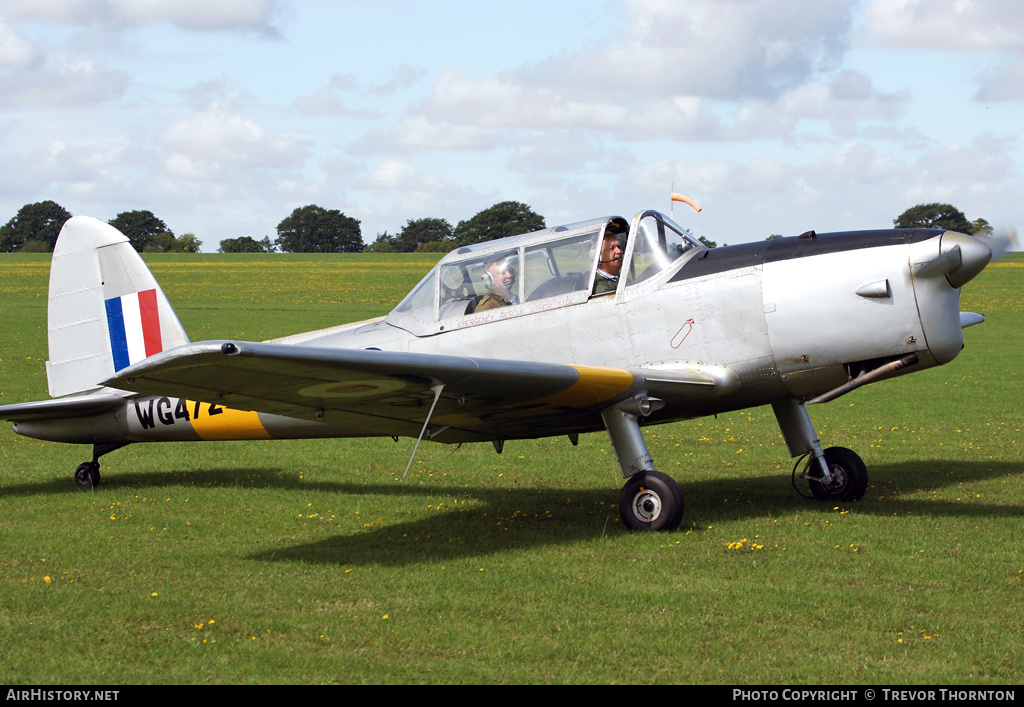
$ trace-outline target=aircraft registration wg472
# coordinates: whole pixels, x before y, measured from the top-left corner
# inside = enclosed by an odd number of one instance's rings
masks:
[[[99,457],[134,442],[389,436],[446,443],[491,442],[499,453],[507,440],[566,435],[575,443],[580,433],[607,430],[624,480],[619,506],[625,526],[639,530],[671,530],[681,523],[684,501],[676,481],[655,469],[641,427],[763,405],[771,405],[792,457],[809,457],[801,475],[819,500],[858,501],[868,487],[865,465],[853,451],[838,447],[823,449],[805,406],[833,399],[863,384],[948,363],[962,350],[964,327],[983,321],[984,316],[959,311],[959,290],[988,264],[993,250],[983,239],[954,232],[923,229],[814,234],[708,249],[660,212],[644,211],[630,219],[606,217],[460,248],[446,255],[386,317],[264,342],[229,340],[191,342],[161,288],[125,236],[100,220],[75,216],[64,225],[54,251],[49,285],[47,378],[51,400],[0,406],[0,419],[13,420],[15,432],[44,440],[93,445],[92,459],[78,466],[74,479],[85,488],[100,484]]]

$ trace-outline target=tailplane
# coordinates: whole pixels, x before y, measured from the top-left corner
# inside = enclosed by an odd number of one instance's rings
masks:
[[[55,397],[94,389],[119,370],[157,353],[190,342],[181,323],[154,277],[126,237],[112,226],[93,218],[78,216],[65,222],[55,246],[50,273],[48,308],[48,332],[49,360],[47,366],[49,393]]]

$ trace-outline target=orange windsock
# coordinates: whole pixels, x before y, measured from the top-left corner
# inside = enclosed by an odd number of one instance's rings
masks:
[[[671,193],[671,199],[674,203],[676,201],[684,203],[690,206],[697,212],[701,212],[701,208],[695,201],[688,197],[682,194],[678,193]]]

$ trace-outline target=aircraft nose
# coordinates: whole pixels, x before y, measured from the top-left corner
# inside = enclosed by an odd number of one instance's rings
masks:
[[[947,279],[954,288],[960,288],[981,272],[992,258],[993,252],[989,245],[981,239],[956,232],[946,232],[941,239],[941,255],[950,258],[954,266],[947,271]]]

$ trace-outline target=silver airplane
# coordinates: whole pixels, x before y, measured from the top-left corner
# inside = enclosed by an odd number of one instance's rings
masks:
[[[921,229],[815,234],[709,249],[660,212],[643,211],[629,220],[607,217],[464,247],[446,255],[387,316],[264,342],[221,340],[192,343],[159,285],[124,235],[99,220],[75,216],[64,225],[54,251],[48,292],[49,400],[0,406],[0,418],[12,421],[15,432],[39,439],[93,446],[93,457],[74,471],[79,487],[98,486],[100,456],[135,442],[386,436],[416,438],[413,456],[423,438],[440,443],[491,442],[499,454],[507,440],[567,435],[575,445],[580,433],[607,430],[624,480],[618,508],[626,528],[665,531],[679,526],[685,504],[677,482],[655,469],[641,427],[771,404],[791,457],[809,457],[801,474],[816,498],[831,502],[859,501],[867,487],[867,469],[857,453],[841,447],[822,448],[805,405],[826,402],[862,385],[950,362],[963,348],[962,328],[984,321],[983,315],[959,311],[960,288],[987,266],[993,251],[983,239],[954,232]]]

